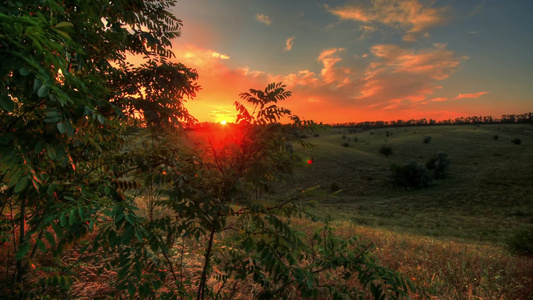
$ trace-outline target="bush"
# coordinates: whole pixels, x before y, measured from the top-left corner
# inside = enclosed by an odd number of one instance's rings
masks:
[[[339,185],[335,182],[334,182],[332,183],[331,183],[330,187],[330,191],[333,192],[339,191],[340,189]]]
[[[446,153],[442,152],[438,152],[438,153],[426,163],[426,168],[429,170],[433,171],[433,177],[436,179],[440,179],[444,178],[448,176],[448,172],[451,161],[451,160]]]
[[[533,256],[533,227],[527,227],[515,231],[506,241],[506,245],[510,252],[520,255]]]
[[[511,142],[517,145],[520,145],[521,143],[521,139],[518,138],[514,138]]]
[[[347,137],[344,135],[342,135],[342,139],[346,139]]]
[[[348,147],[351,145],[347,142],[346,142],[341,145],[344,147]]]
[[[393,151],[391,147],[386,145],[382,146],[381,147],[379,150],[379,153],[384,156],[387,157],[388,157],[388,156],[393,154]]]
[[[315,132],[313,136],[315,137],[319,137],[320,135],[316,133]]]
[[[431,173],[428,169],[418,162],[413,161],[402,165],[392,164],[391,167],[392,174],[391,174],[390,178],[393,183],[399,186],[406,188],[421,188],[429,186],[432,182],[432,178]]]
[[[432,138],[431,136],[425,136],[423,140],[423,143],[428,144],[431,142]]]
[[[493,138],[494,140],[498,140],[499,138],[499,136],[498,135],[494,135]]]

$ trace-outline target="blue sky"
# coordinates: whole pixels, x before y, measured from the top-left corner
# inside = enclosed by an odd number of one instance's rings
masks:
[[[187,106],[200,121],[233,121],[233,102],[238,99],[238,94],[250,88],[263,89],[268,83],[282,81],[294,95],[283,105],[302,117],[325,123],[373,120],[386,120],[420,118],[445,119],[473,115],[499,115],[533,111],[533,0],[450,0],[434,1],[412,0],[339,1],[290,0],[180,0],[174,10],[175,15],[183,21],[182,36],[174,41],[176,60],[198,70],[202,91]]]

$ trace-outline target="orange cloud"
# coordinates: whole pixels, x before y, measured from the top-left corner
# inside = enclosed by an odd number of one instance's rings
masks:
[[[353,55],[346,55],[344,48],[334,48],[326,49],[317,54],[317,72],[306,69],[284,74],[271,74],[246,67],[229,67],[234,64],[230,55],[211,49],[188,44],[175,46],[176,60],[197,70],[200,76],[199,83],[202,87],[195,100],[189,102],[185,105],[193,115],[202,121],[219,121],[223,118],[230,122],[235,101],[240,100],[238,94],[251,88],[260,89],[272,82],[283,82],[293,94],[290,100],[281,104],[302,117],[318,121],[331,122],[359,121],[380,119],[387,120],[402,118],[418,118],[429,117],[426,112],[431,111],[431,105],[444,99],[430,96],[441,87],[439,81],[452,75],[465,58],[447,49],[445,45],[437,44],[430,48],[415,50],[394,45],[377,45],[372,47],[366,59],[360,59]]]
[[[199,78],[198,82],[202,89],[194,100],[187,103],[186,106],[191,114],[201,121],[220,121],[221,116],[226,117],[229,122],[235,121],[229,117],[232,117],[230,112],[235,111],[233,103],[239,99],[239,93],[244,92],[251,88],[260,88],[265,86],[269,81],[267,74],[257,71],[251,71],[248,67],[238,68],[230,68],[226,63],[232,60],[229,55],[222,54],[215,50],[199,47],[193,44],[181,45],[177,44],[173,46],[173,50],[176,55],[175,61],[183,63],[183,64],[196,70],[199,74]]]
[[[481,96],[490,93],[485,91],[486,92],[470,93],[464,94],[460,94],[456,97],[454,98],[455,100],[460,99],[464,99],[479,98]]]
[[[262,14],[256,14],[255,17],[256,20],[267,25],[271,25],[271,20],[269,16]]]
[[[290,51],[292,48],[295,37],[294,35],[293,37],[291,37],[287,38],[286,42],[286,46],[284,50],[286,51]]]
[[[329,12],[335,15],[342,20],[348,20],[357,21],[370,24],[381,24],[388,27],[397,28],[404,32],[403,40],[408,41],[415,41],[417,37],[427,33],[427,29],[443,24],[447,22],[449,9],[446,7],[431,7],[431,3],[422,3],[417,0],[378,0],[369,2],[365,1],[361,1],[334,8],[326,7]]]
[[[438,97],[440,98],[435,98],[430,101],[436,102],[439,102],[446,101],[449,99],[444,97]]]

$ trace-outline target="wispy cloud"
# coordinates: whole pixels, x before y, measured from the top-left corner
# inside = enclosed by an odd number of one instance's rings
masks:
[[[272,22],[269,16],[262,14],[256,14],[255,17],[256,20],[267,25],[271,25]]]
[[[286,42],[286,46],[284,50],[286,51],[290,51],[292,49],[294,40],[295,38],[295,36],[293,36],[288,38],[287,38]]]
[[[469,99],[478,98],[483,95],[490,93],[486,91],[482,92],[474,93],[461,94],[461,92],[458,96],[454,98],[455,100],[462,99]]]
[[[433,27],[447,23],[450,9],[446,7],[432,7],[432,2],[421,2],[418,0],[380,0],[378,1],[360,1],[342,6],[336,7],[325,6],[327,10],[342,20],[347,20],[356,21],[372,25],[381,25],[402,30],[404,41],[414,41],[420,36],[427,34],[427,30]],[[361,28],[365,31],[365,26]]]
[[[439,97],[437,98],[431,99],[431,101],[435,102],[439,102],[446,101],[449,99],[444,97]]]
[[[458,55],[441,44],[436,44],[432,47],[416,50],[395,45],[376,45],[371,48],[367,58],[360,60],[343,48],[329,48],[317,53],[317,64],[321,66],[319,71],[301,70],[285,74],[271,74],[246,67],[232,68],[218,51],[192,46],[178,46],[176,60],[196,69],[201,75],[199,80],[202,90],[198,94],[197,100],[189,102],[187,106],[192,114],[200,117],[210,111],[217,111],[216,115],[205,115],[208,120],[217,120],[221,110],[233,111],[232,103],[238,98],[238,94],[251,88],[261,88],[270,82],[284,82],[293,93],[292,101],[282,104],[294,112],[310,119],[328,121],[341,120],[340,115],[345,120],[359,120],[403,118],[429,117],[425,114],[421,117],[420,110],[431,111],[431,105],[447,99],[431,97],[441,87],[439,81],[450,77],[466,58]],[[324,106],[328,106],[328,115],[324,114]]]

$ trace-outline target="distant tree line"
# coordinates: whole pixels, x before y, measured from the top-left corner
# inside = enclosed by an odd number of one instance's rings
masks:
[[[375,128],[392,127],[415,126],[442,125],[452,125],[475,124],[525,123],[533,123],[533,112],[521,114],[510,114],[502,115],[500,119],[492,116],[479,116],[459,117],[454,119],[440,120],[428,119],[424,118],[420,119],[401,120],[385,121],[374,121],[354,122],[338,123],[330,124],[330,126],[339,128],[354,127],[365,129]]]

